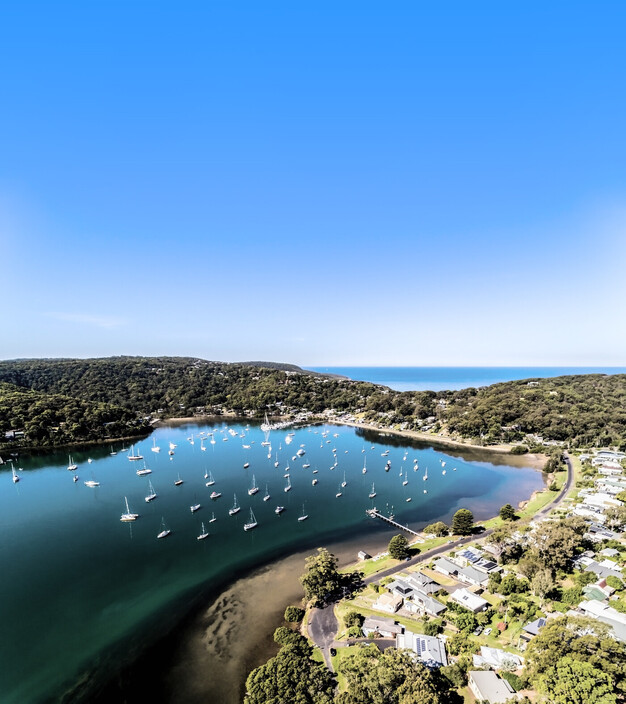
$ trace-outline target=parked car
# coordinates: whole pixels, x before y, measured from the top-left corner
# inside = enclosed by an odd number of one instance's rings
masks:
[[[483,627],[479,626],[474,630],[473,635],[477,636],[481,634],[483,629],[481,628]]]
[[[484,633],[487,637],[492,631],[492,628],[490,627],[489,627],[485,629]]]

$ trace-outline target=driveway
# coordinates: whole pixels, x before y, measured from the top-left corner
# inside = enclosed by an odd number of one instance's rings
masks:
[[[334,641],[338,628],[338,623],[334,613],[334,604],[330,604],[320,608],[316,608],[312,609],[309,616],[308,631],[309,636],[316,645],[320,648],[326,664],[329,670],[333,671],[330,655],[330,648]]]

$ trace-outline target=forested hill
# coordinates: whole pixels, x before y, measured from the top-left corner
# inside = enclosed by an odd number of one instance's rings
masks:
[[[72,437],[71,425],[80,439],[112,436],[119,426],[103,424],[123,423],[126,429],[146,427],[147,418],[218,414],[226,411],[260,417],[302,411],[318,414],[332,408],[338,413],[349,413],[384,427],[441,432],[487,444],[502,442],[536,442],[530,435],[549,440],[572,441],[574,445],[626,445],[626,375],[587,375],[507,382],[483,388],[449,392],[396,392],[378,385],[310,373],[292,365],[251,362],[234,364],[179,357],[117,357],[87,360],[20,360],[0,362],[0,443],[4,442],[6,432],[14,429],[26,431],[21,444],[57,444]],[[44,434],[44,429],[53,426],[58,429]],[[66,407],[67,420],[58,414]]]

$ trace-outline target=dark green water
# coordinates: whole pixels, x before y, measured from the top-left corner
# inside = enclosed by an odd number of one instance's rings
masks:
[[[384,530],[382,523],[365,517],[365,509],[375,504],[381,510],[393,510],[397,520],[417,528],[436,520],[447,520],[460,505],[471,508],[478,520],[495,514],[502,504],[523,501],[544,484],[539,471],[454,458],[431,448],[333,425],[299,429],[288,446],[286,430],[271,433],[272,459],[268,459],[261,429],[234,424],[235,438],[226,431],[226,426],[183,426],[162,428],[136,446],[154,473],[144,478],[135,474],[144,463],[128,461],[126,453],[109,456],[109,447],[73,453],[81,481],[73,483],[66,454],[21,460],[20,483],[13,484],[10,471],[0,472],[0,557],[3,573],[0,589],[0,691],[3,704],[53,701],[81,678],[106,678],[143,646],[173,627],[196,596],[255,565],[302,548]],[[135,523],[120,523],[125,495],[140,517]],[[252,507],[259,526],[248,533],[242,529]],[[235,491],[242,509],[235,517],[227,515]],[[147,504],[148,478],[152,482],[159,498]],[[206,438],[202,452],[200,434],[215,429],[215,445]],[[172,535],[157,541],[163,517]],[[204,541],[196,540],[203,520],[211,536]],[[260,490],[254,497],[248,495],[253,473]],[[205,487],[204,471],[211,471],[217,484]],[[92,478],[100,482],[99,488],[87,488],[83,482]],[[284,493],[288,464],[292,491]],[[177,444],[173,458],[167,454],[169,440]],[[188,507],[198,501],[203,507],[193,515]],[[213,489],[223,493],[216,501],[208,497]],[[267,482],[272,500],[262,501]],[[279,517],[273,511],[278,503],[286,508]],[[293,460],[301,444],[307,454]],[[153,436],[162,451],[151,452]],[[347,485],[336,499],[345,472]],[[185,484],[173,486],[179,472]],[[309,520],[299,522],[303,506]],[[377,497],[368,499],[374,481]],[[391,460],[391,469],[385,473],[385,461]],[[366,457],[368,474],[361,474]],[[213,511],[218,521],[208,523]],[[428,467],[428,482],[421,479]],[[274,467],[276,452],[281,466]],[[415,457],[420,470],[413,471]]]

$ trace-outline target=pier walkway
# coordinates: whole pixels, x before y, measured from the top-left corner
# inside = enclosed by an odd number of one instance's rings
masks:
[[[391,525],[417,538],[417,542],[424,542],[424,539],[421,534],[409,528],[382,514],[375,508],[366,510],[367,515],[372,518],[378,518]]]

